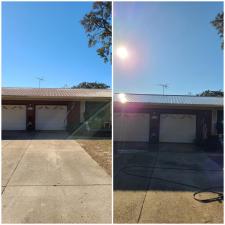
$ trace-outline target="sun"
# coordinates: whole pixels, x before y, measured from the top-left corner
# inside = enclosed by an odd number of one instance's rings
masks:
[[[123,46],[119,46],[121,47],[118,47],[116,52],[118,57],[123,60],[127,59],[129,55],[127,48]]]

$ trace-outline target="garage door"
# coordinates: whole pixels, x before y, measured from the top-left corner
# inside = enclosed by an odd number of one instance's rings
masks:
[[[129,141],[144,142],[148,142],[149,140],[150,117],[149,114],[141,113],[115,113],[114,116],[114,128],[113,126],[114,132],[114,140],[117,141]]]
[[[2,108],[2,130],[25,130],[26,128],[26,106],[24,105],[3,105]]]
[[[195,115],[175,114],[161,114],[160,117],[160,142],[164,142],[185,143],[192,143],[194,140],[196,136],[196,117]]]
[[[36,130],[64,130],[66,129],[67,121],[67,106],[65,105],[37,105],[35,109],[35,112]]]

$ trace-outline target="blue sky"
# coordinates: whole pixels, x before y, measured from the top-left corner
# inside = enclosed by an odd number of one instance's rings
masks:
[[[104,64],[103,60],[96,54],[96,49],[87,47],[87,38],[83,28],[80,24],[80,21],[84,15],[90,11],[92,3],[88,2],[78,3],[80,2],[66,2],[62,3],[38,2],[3,2],[2,8],[2,85],[10,87],[38,87],[38,81],[36,77],[43,76],[45,80],[42,82],[41,87],[63,87],[65,84],[71,86],[84,81],[96,81],[105,83],[111,85],[111,64]]]
[[[166,90],[166,94],[194,94],[199,93],[207,89],[214,90],[223,89],[223,50],[220,49],[221,42],[216,30],[210,23],[218,13],[223,10],[223,2],[184,2],[180,3],[176,2],[148,2],[128,3],[116,2],[114,5],[114,64],[114,88],[115,92],[152,93],[162,93],[162,87],[157,85],[163,83],[168,83],[169,87]],[[126,48],[129,56],[124,60],[119,59],[116,53],[117,48],[122,46]]]

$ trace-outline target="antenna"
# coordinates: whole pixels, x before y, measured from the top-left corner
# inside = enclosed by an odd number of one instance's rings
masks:
[[[37,81],[38,79],[39,85],[39,89],[40,87],[41,81],[44,81],[44,78],[42,77],[36,77]]]
[[[164,96],[165,89],[169,88],[168,87],[168,84],[158,84],[158,86],[161,86],[163,90],[163,94]]]
[[[62,87],[66,89],[70,87],[66,84]]]

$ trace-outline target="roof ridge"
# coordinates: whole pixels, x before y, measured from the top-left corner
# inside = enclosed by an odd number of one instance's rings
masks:
[[[215,97],[219,98],[223,98],[223,96],[204,96],[190,95],[180,95],[176,94],[172,95],[155,94],[148,94],[142,93],[144,94],[140,93],[127,93],[121,92],[119,93],[113,93],[116,94],[122,94],[122,93],[126,95],[140,95],[144,96],[142,95],[151,96],[174,96],[189,97],[210,97],[215,98]]]
[[[2,89],[24,89],[22,90],[27,89],[39,89],[37,90],[46,89],[55,89],[70,90],[105,90],[109,91],[113,90],[108,88],[107,89],[93,88],[53,88],[49,87],[47,88],[43,88],[27,87],[2,87]]]

